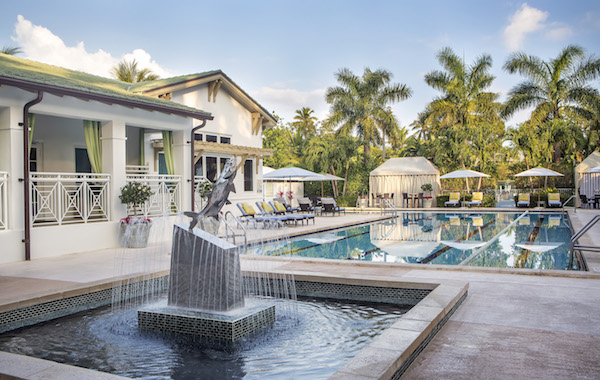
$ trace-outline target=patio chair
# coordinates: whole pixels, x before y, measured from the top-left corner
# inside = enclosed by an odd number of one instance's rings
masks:
[[[299,206],[301,212],[312,212],[314,211],[314,207],[313,207],[311,202],[309,198],[297,198],[297,199]]]
[[[518,195],[517,207],[530,207],[530,194],[528,193],[522,193]]]
[[[261,213],[261,216],[266,217],[273,217],[280,218],[281,222],[287,223],[293,221],[296,226],[299,221],[303,222],[305,218],[300,215],[289,215],[285,213],[282,214],[275,210],[273,206],[266,202],[262,201],[257,201],[256,204]]]
[[[562,207],[562,203],[560,200],[560,193],[548,193],[548,198],[547,205],[549,208],[552,207]]]
[[[580,194],[581,207],[590,208],[594,208],[595,206],[595,199],[593,198],[588,199],[586,195],[582,194]]]
[[[458,192],[452,192],[449,197],[449,201],[445,202],[445,205],[446,207],[451,206],[456,207],[460,206],[460,193]]]
[[[270,204],[275,210],[277,212],[283,213],[283,214],[296,219],[302,221],[302,222],[307,221],[307,222],[312,219],[314,225],[315,221],[315,215],[313,214],[300,214],[292,215],[286,214],[286,209],[284,205],[277,201],[272,201],[274,202],[270,202]]]
[[[409,194],[407,193],[402,193],[403,199],[403,207],[404,207],[408,208],[409,202]]]
[[[346,208],[337,206],[337,205],[334,198],[321,198],[322,204],[323,209],[322,210],[323,213],[331,213],[334,217],[336,212],[337,212],[339,216],[343,211],[345,215],[345,209]]]
[[[481,192],[474,192],[472,198],[472,199],[468,204],[469,208],[471,206],[480,206],[482,205],[483,197],[483,193]]]

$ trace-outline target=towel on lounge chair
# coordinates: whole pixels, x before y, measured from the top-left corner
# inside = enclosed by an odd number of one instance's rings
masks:
[[[459,206],[460,204],[460,193],[458,192],[451,192],[449,197],[449,201],[445,202],[445,206]]]
[[[472,199],[468,204],[468,206],[482,205],[483,197],[483,193],[481,192],[474,192],[472,198]]]
[[[562,207],[562,203],[560,200],[560,193],[548,193],[548,199],[547,203],[548,207]]]
[[[315,221],[315,215],[313,214],[286,214],[286,209],[284,205],[277,201],[272,201],[274,202],[270,202],[270,204],[275,210],[280,212],[285,215],[295,220],[299,220],[302,222],[307,221],[307,222],[312,219],[314,225]]]
[[[518,198],[517,207],[529,207],[530,205],[530,194],[528,193],[521,193]]]
[[[262,215],[257,213],[253,206],[243,202],[241,203],[237,203],[237,207],[238,207],[242,214],[242,218],[246,221],[253,221],[259,223],[263,223],[265,227],[281,227],[286,220],[286,218],[284,217],[272,215]]]

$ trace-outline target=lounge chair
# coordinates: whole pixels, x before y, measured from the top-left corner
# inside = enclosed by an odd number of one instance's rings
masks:
[[[550,207],[562,207],[562,203],[560,200],[560,193],[548,193],[548,197],[547,206]]]
[[[596,207],[595,206],[595,200],[593,197],[589,199],[588,199],[586,195],[582,194],[580,194],[581,207],[592,208]]]
[[[472,199],[468,204],[469,208],[471,206],[480,206],[482,205],[483,197],[483,193],[481,192],[474,192],[472,198]]]
[[[285,199],[286,198],[274,198],[273,200],[278,202],[282,204],[286,207],[287,212],[298,212],[299,210],[300,209],[291,206]]]
[[[258,223],[262,223],[266,227],[280,227],[284,225],[285,221],[285,217],[277,216],[264,216],[257,213],[253,206],[246,203],[237,203],[237,207],[238,207],[242,214],[242,220],[249,224],[251,222]]]
[[[280,218],[281,222],[287,223],[293,221],[296,226],[298,221],[303,222],[306,218],[301,215],[287,215],[285,212],[281,214],[280,212],[276,211],[274,207],[268,203],[261,201],[257,201],[256,204],[261,213],[261,217],[273,217]]]
[[[276,212],[279,212],[285,215],[287,211],[285,206],[278,201],[274,201],[269,204],[274,208]],[[298,215],[289,215],[287,216],[292,216],[302,221],[306,220],[307,222],[312,219],[314,225],[315,221],[315,215],[313,214],[300,214],[302,215],[296,214]]]
[[[517,207],[530,207],[530,194],[528,193],[522,193],[518,195]]]
[[[460,206],[460,193],[458,192],[452,192],[449,197],[449,201],[445,202],[445,205],[446,207],[451,206],[456,207]]]
[[[312,212],[314,211],[314,207],[313,207],[311,202],[309,198],[297,198],[298,203],[300,208],[300,211],[305,212]]]
[[[325,213],[330,213],[335,216],[336,211],[337,212],[339,216],[343,211],[345,215],[345,209],[346,208],[337,206],[337,205],[334,198],[321,198],[322,206],[323,207],[322,212]]]

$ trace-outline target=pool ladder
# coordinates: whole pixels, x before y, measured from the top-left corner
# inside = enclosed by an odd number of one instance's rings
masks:
[[[236,244],[236,237],[243,237],[244,241],[244,245],[247,245],[247,230],[239,219],[233,215],[232,211],[227,211],[224,216],[223,220],[225,225],[225,239],[228,240],[231,238],[234,245]],[[236,233],[235,227],[238,229],[239,233]]]
[[[575,234],[571,238],[571,251],[573,252],[576,250],[580,252],[584,251],[595,252],[600,253],[600,247],[596,246],[587,246],[574,243],[593,227],[596,223],[600,221],[600,215],[596,215]],[[587,266],[584,260],[580,260],[586,268],[582,268],[585,270],[588,270]]]
[[[389,198],[381,198],[380,201],[381,208],[381,212],[382,214],[387,213],[389,213],[395,216],[397,215],[397,210]]]

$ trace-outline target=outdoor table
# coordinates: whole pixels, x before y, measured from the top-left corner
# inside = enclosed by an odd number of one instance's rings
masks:
[[[541,208],[545,207],[545,203],[547,202],[543,201],[539,200],[541,201],[537,201],[537,207],[543,207]]]

